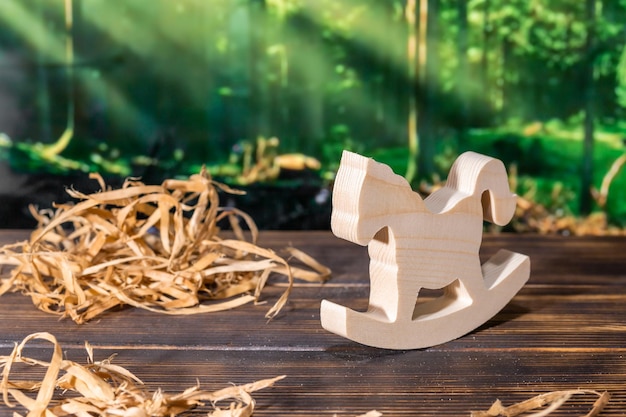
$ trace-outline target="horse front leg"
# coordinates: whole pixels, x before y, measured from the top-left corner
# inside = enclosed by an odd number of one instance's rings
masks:
[[[369,273],[370,279],[370,291],[368,313],[379,315],[383,319],[392,323],[411,319],[416,302],[418,292],[420,288],[415,287],[415,277],[403,276],[403,270],[397,261],[397,243],[392,233],[387,227],[378,232],[368,246],[370,261]]]

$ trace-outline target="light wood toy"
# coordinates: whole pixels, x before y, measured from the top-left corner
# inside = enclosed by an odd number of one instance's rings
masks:
[[[501,161],[472,152],[461,154],[453,165],[445,186],[423,199],[413,191],[407,181],[385,165],[357,154],[344,150],[335,183],[332,201],[331,229],[336,236],[360,245],[368,245],[370,285],[369,307],[366,312],[358,312],[326,300],[321,303],[321,325],[327,330],[368,346],[392,349],[413,349],[434,346],[460,337],[482,325],[504,307],[529,279],[530,261],[527,256],[502,249],[481,266],[479,256],[484,219],[499,225],[506,225],[514,214],[517,197],[509,189],[505,167]],[[416,302],[421,288],[430,289],[443,289],[443,296],[424,302]]]

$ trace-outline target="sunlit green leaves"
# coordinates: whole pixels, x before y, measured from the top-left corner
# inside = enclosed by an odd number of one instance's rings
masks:
[[[281,18],[284,18],[300,9],[302,6],[302,0],[265,0],[268,8],[270,12],[274,13]]]

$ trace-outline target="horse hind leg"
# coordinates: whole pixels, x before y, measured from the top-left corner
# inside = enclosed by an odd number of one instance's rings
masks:
[[[457,310],[469,306],[482,297],[485,292],[485,288],[484,281],[482,277],[481,266],[477,258],[476,261],[467,263],[462,275],[446,286],[441,289],[428,291],[427,294],[421,294],[422,300],[418,299],[418,301],[414,308],[412,316],[413,321],[438,318],[446,315],[451,311]],[[428,296],[428,300],[423,301],[424,295]]]

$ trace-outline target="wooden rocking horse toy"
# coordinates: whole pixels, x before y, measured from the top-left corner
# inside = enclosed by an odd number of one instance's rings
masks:
[[[445,186],[424,199],[414,192],[404,178],[393,173],[388,166],[354,153],[344,151],[333,190],[331,228],[336,236],[361,245],[368,245],[370,285],[369,309],[365,312],[358,312],[326,300],[321,303],[321,323],[325,329],[365,345],[393,349],[411,349],[428,347],[455,339],[479,327],[504,307],[529,279],[530,261],[527,256],[502,249],[481,266],[479,256],[484,219],[502,226],[510,221],[515,211],[517,197],[510,192],[505,168],[501,161],[472,152],[461,154],[453,165]],[[421,288],[444,289],[442,296],[431,301],[416,303]]]

